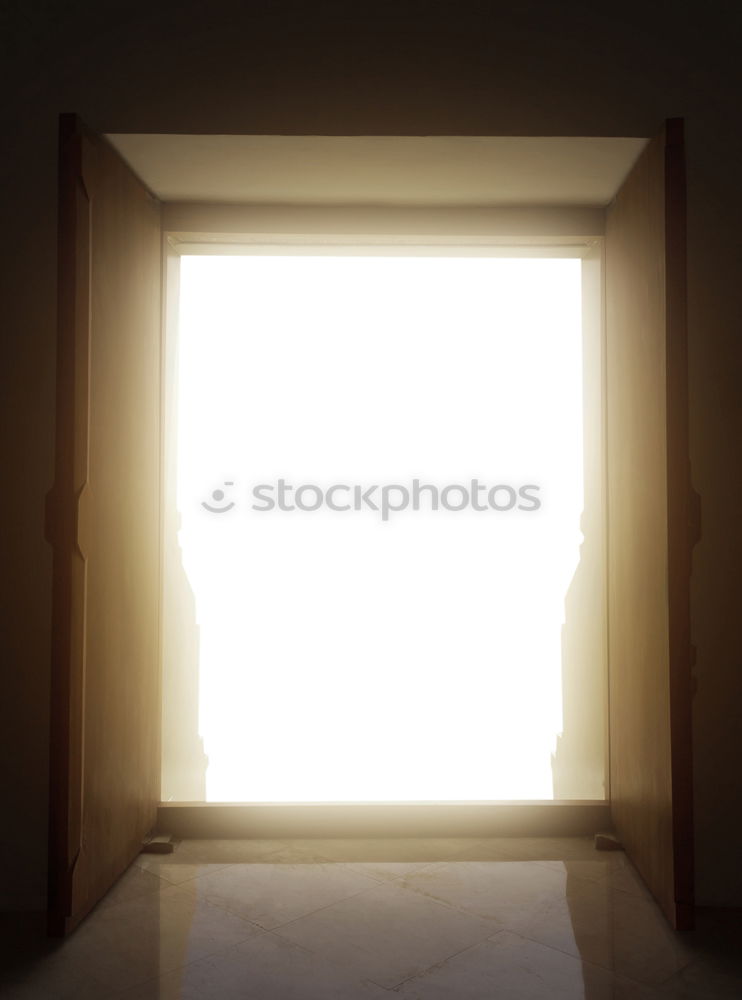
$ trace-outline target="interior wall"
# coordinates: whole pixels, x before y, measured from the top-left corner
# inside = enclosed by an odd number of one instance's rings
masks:
[[[4,233],[1,281],[3,310],[2,429],[5,512],[1,522],[4,695],[0,701],[6,823],[2,832],[2,906],[43,906],[45,885],[51,553],[43,534],[44,495],[52,484],[56,267],[56,130],[59,111],[75,111],[101,132],[224,132],[305,134],[652,135],[668,116],[686,116],[688,153],[691,448],[694,482],[703,502],[702,540],[695,550],[692,602],[697,684],[694,713],[698,901],[702,904],[742,904],[742,878],[733,831],[742,819],[736,767],[740,752],[742,676],[737,636],[742,531],[733,506],[742,486],[736,452],[742,431],[740,399],[742,302],[737,295],[741,204],[742,141],[735,123],[742,89],[736,48],[742,10],[734,0],[691,1],[671,9],[631,1],[615,7],[576,0],[560,5],[530,0],[502,9],[475,0],[341,3],[337,0],[275,0],[269,3],[216,0],[207,10],[200,3],[78,2],[60,6],[44,0],[31,6],[18,0],[7,5],[2,97],[2,133],[8,148],[0,169]]]

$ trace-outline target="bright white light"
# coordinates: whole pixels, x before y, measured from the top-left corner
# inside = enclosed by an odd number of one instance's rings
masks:
[[[182,257],[179,349],[177,490],[185,568],[194,591],[200,628],[200,731],[208,759],[208,801],[492,800],[553,798],[551,759],[562,724],[560,635],[567,587],[577,565],[583,502],[582,365],[580,262],[574,259],[284,256]],[[542,508],[535,512],[399,512],[385,523],[371,511],[260,513],[252,510],[252,486],[281,478],[293,484],[433,483],[539,484]],[[219,487],[237,505],[226,514],[209,514],[201,505]]]

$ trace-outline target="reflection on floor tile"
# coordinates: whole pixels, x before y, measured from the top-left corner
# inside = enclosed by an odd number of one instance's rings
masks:
[[[135,899],[153,892],[157,892],[171,884],[162,878],[158,872],[143,869],[133,864],[111,888],[104,898],[98,905],[101,909],[129,900]]]
[[[40,924],[28,922],[25,930],[0,926],[0,996],[9,1000],[231,1000],[372,1000],[392,993],[408,1000],[539,1000],[543,998],[578,1000],[736,1000],[742,997],[742,922],[734,924],[726,912],[700,911],[697,931],[682,935],[671,931],[635,870],[621,852],[596,852],[587,838],[513,838],[409,840],[257,840],[185,841],[170,855],[141,855],[74,934],[63,943],[46,941]]]
[[[176,864],[182,862],[188,863],[219,864],[248,863],[273,855],[287,852],[291,845],[285,841],[273,839],[256,839],[247,840],[243,839],[188,840],[179,842],[171,855],[140,855],[136,862],[142,864],[145,859],[171,861]]]
[[[258,937],[197,962],[123,994],[122,1000],[210,1000],[242,1000],[253,997],[260,1000],[372,1000],[390,996],[387,992],[374,984],[360,980],[347,970],[332,963],[267,931]]]
[[[294,847],[314,854],[317,860],[330,860],[340,862],[376,863],[380,862],[422,864],[447,860],[462,860],[482,842],[475,838],[383,838],[323,839],[298,839],[291,842]]]
[[[690,961],[681,938],[669,929],[653,901],[640,896],[614,891],[607,883],[572,880],[567,879],[564,896],[517,925],[519,932],[534,940],[633,979],[658,986]]]
[[[615,858],[619,852],[596,852],[592,837],[498,837],[479,840],[461,860],[511,860],[534,861],[555,861],[559,862],[581,860],[594,861]]]
[[[319,861],[330,861],[340,863],[351,870],[367,875],[380,882],[390,881],[444,860],[453,860],[466,857],[479,841],[473,838],[398,838],[380,839],[358,838],[354,839],[334,839],[298,840],[292,842],[295,850],[305,852],[307,857]]]
[[[278,929],[277,933],[308,949],[354,969],[358,975],[390,988],[460,950],[482,940],[499,929],[499,925],[464,913],[392,883],[382,885],[311,914]]]
[[[510,1000],[570,1000],[586,996],[583,966],[580,961],[504,930],[492,938],[460,953],[403,985],[398,993],[406,1000],[480,1000],[504,996]],[[589,970],[590,997],[608,1000],[613,998],[611,976],[601,970]]]
[[[80,926],[72,936],[36,961],[12,972],[10,996],[24,998],[54,997],[60,1000],[107,997],[127,986],[142,982],[260,933],[260,928],[223,909],[199,900],[194,894],[169,886],[161,891],[96,909]]]
[[[448,961],[403,985],[398,992],[406,1000],[481,1000],[504,997],[508,1000],[631,1000],[661,1000],[660,995],[652,987],[621,977],[614,976],[599,967],[593,966],[505,930],[490,940],[458,954]]]
[[[460,910],[497,922],[499,927],[517,928],[551,903],[564,899],[566,886],[566,873],[528,862],[516,861],[479,862],[467,861],[435,865],[404,878],[401,883],[404,887],[446,903]]]
[[[259,862],[251,865],[234,865],[215,873],[202,876],[186,884],[184,891],[192,892],[196,897],[225,908],[266,929],[271,929],[373,887],[377,883],[369,877],[332,863],[310,864],[275,864]]]

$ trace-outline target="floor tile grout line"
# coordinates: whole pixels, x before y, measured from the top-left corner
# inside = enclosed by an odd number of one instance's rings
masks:
[[[485,943],[489,942],[499,934],[504,932],[507,928],[503,928],[490,937],[484,938],[460,949],[438,962],[435,962],[421,971],[403,979],[391,989],[397,993],[405,984],[425,976],[433,970],[441,967],[456,957],[476,948]]]
[[[614,976],[619,975],[642,986],[657,989],[667,982],[687,966],[681,966],[673,972],[668,975],[667,979],[662,979],[659,983],[655,983],[635,978],[624,974],[614,968],[595,961],[588,960],[581,955],[575,955],[555,945],[552,945],[531,936],[524,931],[506,927],[505,930],[533,944],[543,947],[593,968],[597,968]]]
[[[372,886],[363,889],[358,892],[326,904],[310,912],[294,918],[271,929],[277,932],[295,922],[310,916],[321,912],[335,905],[357,897],[375,889],[381,888],[386,884],[392,883],[381,883],[375,882]]]
[[[157,975],[129,984],[126,988],[107,995],[101,1000],[117,1000],[121,998],[125,999],[126,995],[132,991],[158,981],[183,969],[187,968],[200,961],[208,959],[237,947],[247,942],[263,936],[268,931],[241,917],[240,919],[257,932],[216,950],[207,952],[164,971]]]
[[[233,866],[236,863],[227,863],[223,865],[212,865],[210,871],[197,874],[181,880],[177,882],[173,882],[165,876],[158,876],[170,886],[181,886],[193,881],[206,875],[213,874],[217,872]],[[207,864],[211,865],[211,863],[202,862],[199,864]]]
[[[284,937],[272,930],[264,932],[280,941],[282,944],[297,948],[313,958],[322,960],[335,969],[345,972],[350,972],[349,967],[341,962],[326,954],[310,948],[298,942]],[[389,988],[382,985],[367,977],[359,977],[359,982],[367,982],[389,992]]]
[[[423,890],[415,887],[406,885],[401,887],[407,889],[431,901],[445,906],[454,911],[463,915],[480,919],[485,921],[491,919],[472,912],[455,903],[450,902]],[[498,917],[493,919],[499,920]]]
[[[124,990],[108,994],[101,1000],[125,1000],[126,994],[136,989],[158,981],[181,970],[188,968],[195,964],[224,955],[260,938],[267,937],[274,937],[283,944],[297,949],[312,957],[318,957],[338,969],[344,969],[342,965],[296,942],[290,941],[275,933],[270,929],[263,928],[255,924],[250,925],[258,932],[238,941],[233,942],[227,946],[204,954],[155,976],[146,979],[129,985]],[[240,918],[249,923],[245,918]]]
[[[616,970],[597,962],[591,962],[585,959],[580,955],[576,956],[555,945],[551,945],[532,937],[521,930],[516,930],[506,924],[484,940],[490,940],[504,931],[508,931],[535,944],[545,947],[573,959],[599,968],[614,975]],[[439,898],[413,886],[404,886],[424,897],[447,906],[454,911],[466,916],[483,918],[478,914],[464,907]],[[687,967],[687,963],[678,967],[668,978],[670,978]],[[609,893],[619,892],[619,890],[608,885]],[[639,980],[644,985],[652,987],[656,984]],[[632,895],[624,893],[624,895]]]
[[[125,903],[131,903],[160,893],[166,889],[172,887],[170,883],[158,876],[159,882],[165,883],[151,889],[123,899],[107,901],[108,894],[115,888],[115,885],[98,901],[90,912],[89,916],[96,912],[100,913],[112,910]]]
[[[186,882],[180,883],[171,883],[160,876],[157,876],[163,884],[151,890],[151,892],[144,892],[131,897],[113,902],[106,903],[106,895],[97,903],[86,917],[83,923],[87,923],[89,919],[101,914],[108,914],[122,906],[132,904],[155,895],[159,896],[163,893],[171,889],[177,889],[186,884]]]
[[[379,885],[390,884],[418,873],[426,870],[434,865],[446,863],[437,861],[421,863],[419,862],[401,862],[387,861],[357,862],[354,861],[350,862],[334,862],[351,871],[357,871],[357,868],[353,868],[352,865],[391,864],[418,864],[421,866],[408,872],[403,872],[396,875],[375,879]],[[369,874],[369,877],[375,877]]]
[[[363,890],[353,895],[326,905],[317,909],[310,914],[303,915],[276,927],[271,929],[271,932],[292,944],[299,944],[292,939],[284,937],[279,932],[297,921],[305,918],[329,908],[341,902],[345,902],[349,899],[362,895],[371,890]],[[464,911],[444,901],[430,897],[426,897],[424,893],[416,893],[416,895],[420,895],[437,905],[440,905],[447,909],[462,916],[473,917],[483,923],[485,919]],[[488,935],[475,941],[456,952],[442,961],[446,961],[453,955],[477,946],[485,941],[489,941],[499,933],[508,929],[506,927],[502,927],[492,935]],[[407,981],[407,979],[401,981],[393,987],[387,987],[373,979],[368,980],[383,989],[390,991],[396,990],[398,986]],[[330,956],[321,951],[312,952],[312,953],[332,962],[336,961]],[[393,882],[381,883],[375,887],[380,888],[385,884],[392,886]],[[429,968],[436,964],[443,964],[441,963],[434,963]],[[396,887],[404,889],[407,887]],[[417,975],[423,974],[419,972]]]
[[[339,903],[363,894],[374,888],[380,888],[386,885],[392,886],[398,889],[407,890],[432,902],[465,916],[486,920],[479,915],[465,909],[458,905],[417,888],[411,885],[401,885],[395,884],[408,876],[404,874],[391,879],[374,880],[374,886],[368,887],[341,899],[336,900],[317,909],[278,926],[283,928],[296,921],[312,915]]]
[[[274,861],[275,856],[285,849],[280,847],[259,858],[249,861],[229,862],[178,883],[172,883],[152,869],[138,868],[165,884],[136,896],[110,904],[105,908],[105,912],[110,913],[125,904],[133,904],[169,889],[187,889],[190,884],[209,874],[216,874],[234,867],[247,867],[254,864],[267,865],[339,865],[344,869],[369,880],[372,884],[283,923],[271,928],[264,927],[227,906],[205,897],[204,902],[210,906],[232,914],[256,932],[247,937],[178,965],[159,976],[151,977],[129,986],[126,990],[133,989],[189,966],[200,959],[205,959],[240,946],[246,942],[268,934],[334,964],[333,959],[322,952],[313,952],[297,942],[283,936],[280,931],[296,921],[385,885],[408,890],[433,902],[466,916],[482,918],[478,914],[405,883],[404,880],[439,866],[443,868],[471,863],[497,864],[496,860],[465,859],[457,856],[421,863],[413,861],[409,864],[421,864],[418,868],[387,878],[380,879],[367,871],[360,871],[352,865],[395,863],[386,861],[366,862],[342,861],[321,855],[313,855],[305,861]],[[492,934],[461,949],[445,959],[412,976],[402,980],[393,987],[388,987],[371,979],[367,981],[386,991],[396,991],[407,982],[425,974],[425,972],[476,946],[484,941],[492,941],[505,931],[539,946],[580,962],[586,966],[598,969],[650,988],[660,988],[678,976],[699,957],[690,952],[682,954],[682,963],[658,983],[623,975],[615,969],[598,962],[588,961],[580,955],[575,955],[557,946],[540,941],[521,930],[515,930],[505,925]],[[574,874],[579,883],[604,886],[611,896],[629,897],[644,902],[644,898],[640,895],[610,884],[610,870],[596,880]],[[519,858],[508,859],[555,870],[554,865],[546,862]],[[187,862],[188,863],[214,865],[210,862]]]
[[[274,932],[296,921],[312,915],[339,903],[363,894],[364,893],[380,887],[382,883],[371,880],[372,884],[348,895],[339,898],[314,910],[310,911],[276,926],[268,928],[262,926],[254,921],[247,921],[253,923],[257,927],[264,932]],[[218,902],[214,902],[213,898],[204,897],[207,902],[214,906],[238,916],[242,916],[239,912],[234,910],[228,906]],[[240,918],[247,920],[244,916]],[[355,872],[352,874],[361,874]]]

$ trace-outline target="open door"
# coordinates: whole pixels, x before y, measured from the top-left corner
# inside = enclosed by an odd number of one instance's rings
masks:
[[[49,886],[49,927],[52,934],[65,934],[78,923],[130,863],[154,824],[159,797],[160,743],[159,616],[160,585],[160,399],[161,258],[160,205],[105,140],[86,129],[73,114],[60,118],[59,254],[56,469],[47,507],[47,535],[53,547],[53,602]]]
[[[685,203],[683,132],[681,120],[670,120],[662,134],[649,143],[608,210],[606,224],[606,382],[608,483],[608,582],[610,741],[610,797],[614,825],[626,850],[674,927],[687,930],[692,925],[693,883],[691,715],[691,660],[689,598],[691,549],[697,533],[696,502],[691,488],[688,452],[687,354],[685,316]]]

